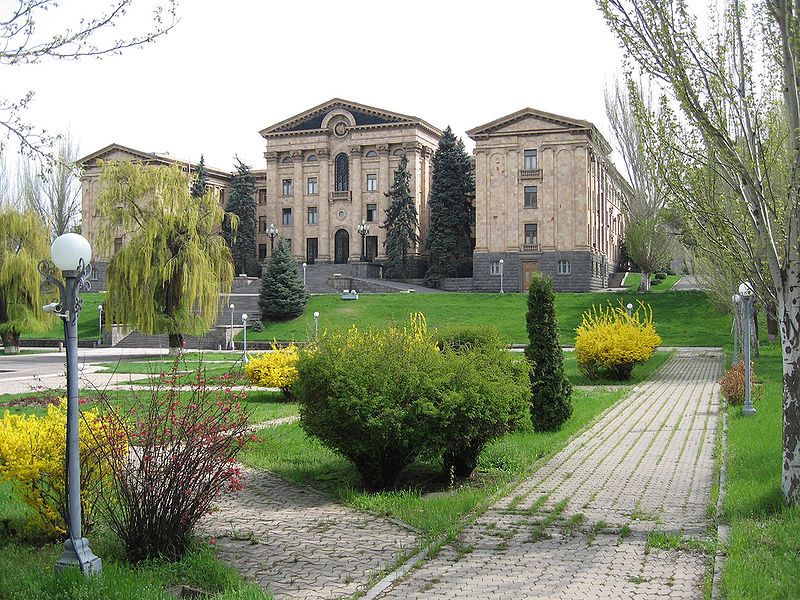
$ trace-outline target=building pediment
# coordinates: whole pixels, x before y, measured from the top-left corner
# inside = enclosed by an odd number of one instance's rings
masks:
[[[307,132],[321,132],[333,131],[337,123],[343,123],[345,127],[350,128],[373,127],[405,125],[420,125],[436,134],[441,135],[441,131],[416,117],[385,110],[342,99],[335,98],[261,130],[260,134],[264,137],[281,136]]]
[[[563,130],[572,130],[577,131],[591,129],[595,127],[589,122],[531,108],[525,108],[471,129],[466,132],[473,139],[510,133],[515,134],[531,132],[549,132]]]

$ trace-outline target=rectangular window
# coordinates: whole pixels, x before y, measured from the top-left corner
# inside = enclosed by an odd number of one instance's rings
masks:
[[[258,192],[258,204],[261,205],[265,205],[267,202],[267,190],[265,189],[259,189]]]
[[[377,174],[367,174],[366,177],[367,191],[372,192],[377,191],[378,187],[377,186]]]
[[[524,164],[523,168],[526,170],[531,170],[538,169],[538,153],[536,149],[525,149],[524,152]]]
[[[476,226],[476,207],[471,205],[470,210],[470,225],[474,226],[475,224]]]
[[[263,262],[266,258],[267,250],[267,245],[265,244],[259,244],[258,247],[258,260]]]
[[[558,275],[567,275],[571,274],[571,265],[570,261],[566,260],[558,260]]]
[[[318,225],[318,212],[317,207],[307,207],[307,223],[310,225]]]
[[[286,226],[287,225],[292,225],[293,223],[292,212],[292,208],[282,208],[282,224]]]
[[[307,193],[310,195],[318,195],[318,177],[309,177],[307,180]]]
[[[123,238],[121,237],[116,237],[114,241],[114,254],[118,253],[121,249],[123,244]]]
[[[219,192],[219,198],[220,204],[224,204],[225,200],[225,191],[224,189],[220,189]]]
[[[490,264],[490,275],[500,275],[500,265],[499,261],[492,261]]]
[[[534,246],[538,245],[538,225],[535,223],[526,223],[524,226],[524,244]]]
[[[524,208],[538,208],[538,186],[524,186]]]
[[[282,179],[282,196],[293,196],[293,183],[292,179]]]
[[[377,222],[377,204],[366,204],[366,222]]]
[[[258,229],[259,233],[266,233],[267,229],[267,223],[266,216],[259,216],[258,219]]]

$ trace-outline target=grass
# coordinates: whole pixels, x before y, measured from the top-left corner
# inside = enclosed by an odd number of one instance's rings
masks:
[[[98,310],[97,306],[104,303],[105,292],[90,292],[79,295],[83,301],[83,305],[78,322],[78,340],[96,340],[100,338]],[[54,317],[49,330],[38,333],[22,333],[22,339],[51,339],[62,340],[64,337],[63,325],[60,319]]]
[[[626,381],[620,381],[604,378],[593,380],[589,379],[585,374],[580,371],[575,357],[574,352],[564,352],[564,365],[565,373],[573,385],[585,386],[596,385],[624,385],[628,386],[635,385],[647,380],[670,358],[674,355],[674,352],[656,352],[647,363],[635,367],[630,379]]]
[[[265,330],[260,333],[248,331],[248,341],[293,340],[304,341],[313,337],[314,327],[313,312],[320,312],[320,331],[350,328],[354,323],[361,327],[382,326],[389,322],[402,322],[413,312],[423,312],[426,316],[429,327],[439,328],[468,324],[490,324],[496,326],[507,343],[527,343],[525,321],[527,295],[518,293],[499,294],[459,293],[436,294],[363,294],[358,301],[342,301],[338,295],[311,296],[305,314],[296,319],[277,323],[264,322]],[[556,295],[556,307],[559,323],[561,344],[570,345],[574,342],[575,328],[581,323],[581,314],[595,304],[644,301],[652,306],[656,326],[665,346],[721,346],[728,340],[731,324],[730,316],[718,314],[704,292],[666,292],[657,294],[619,293],[561,293]]]
[[[668,275],[665,279],[660,282],[657,281],[651,284],[651,293],[659,293],[669,291],[675,283],[681,279],[683,275]],[[637,290],[641,282],[641,273],[636,273],[630,272],[626,278],[624,287],[625,287],[631,290]]]
[[[729,414],[727,487],[722,516],[731,525],[731,535],[722,581],[722,591],[728,599],[756,598],[760,600],[800,598],[800,508],[788,508],[784,504],[780,487],[782,435],[782,369],[780,346],[761,347],[761,358],[754,359],[758,379],[762,381],[762,397],[756,404],[757,414],[747,418],[741,416],[741,406],[730,406]]]
[[[370,494],[361,488],[358,475],[349,462],[314,439],[308,437],[297,422],[261,431],[257,440],[240,456],[240,460],[249,466],[270,471],[290,480],[315,487],[357,508],[400,519],[430,536],[453,535],[462,525],[466,515],[490,500],[493,494],[517,477],[526,474],[537,460],[552,455],[564,446],[571,437],[622,396],[623,391],[575,391],[574,396],[574,411],[572,416],[557,433],[515,432],[491,442],[481,455],[478,469],[470,480],[453,485],[440,475],[441,465],[430,462],[421,461],[409,467],[402,475],[396,490]]]

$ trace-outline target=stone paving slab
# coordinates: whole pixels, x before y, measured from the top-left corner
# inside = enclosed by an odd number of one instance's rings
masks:
[[[415,533],[385,519],[350,509],[311,489],[289,483],[270,473],[244,469],[244,491],[226,496],[201,524],[202,534],[216,538],[219,557],[235,566],[241,574],[273,592],[277,600],[284,598],[322,599],[347,598],[366,588],[370,577],[390,568],[399,560],[415,550],[420,541]]]
[[[713,451],[719,415],[718,382],[724,357],[720,351],[681,350],[648,382],[635,387],[630,394],[529,478],[488,510],[451,545],[383,593],[379,598],[556,598],[560,599],[617,598],[700,598],[708,559],[701,553],[647,547],[648,532],[659,531],[702,536],[709,524],[706,512],[713,479]]]

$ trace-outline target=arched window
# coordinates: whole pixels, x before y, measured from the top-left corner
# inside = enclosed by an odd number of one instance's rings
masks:
[[[292,161],[292,157],[289,155],[285,155],[287,156],[284,156],[281,162],[284,164],[290,164],[294,161]]]
[[[405,156],[405,150],[402,148],[398,148],[393,151],[393,155],[398,157],[402,157]]]
[[[378,153],[374,150],[370,150],[366,152],[365,157],[368,158],[376,158],[378,157]]]
[[[335,191],[349,191],[349,160],[347,154],[343,153],[339,153],[335,159]]]
[[[315,154],[310,154],[307,158],[307,162],[318,162],[319,160],[318,156]]]

